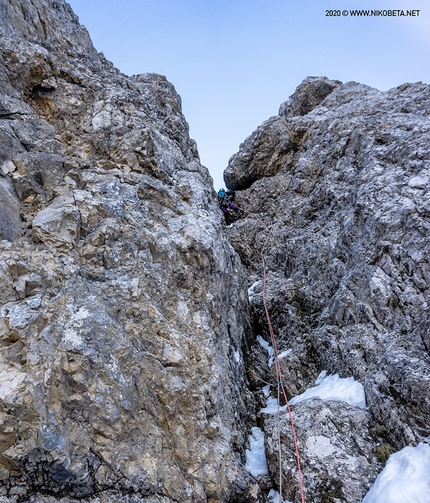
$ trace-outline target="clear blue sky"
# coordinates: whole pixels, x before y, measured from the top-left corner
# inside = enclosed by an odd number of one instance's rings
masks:
[[[278,112],[279,105],[289,97],[305,77],[322,75],[345,82],[352,80],[385,90],[407,82],[430,82],[430,0],[163,0],[162,0],[68,0],[71,6],[89,31],[95,47],[127,75],[151,72],[165,75],[181,96],[185,116],[190,126],[190,134],[197,142],[202,163],[210,169],[216,189],[223,185],[222,172],[242,141],[264,121]],[[326,9],[420,9],[419,17],[326,17]]]

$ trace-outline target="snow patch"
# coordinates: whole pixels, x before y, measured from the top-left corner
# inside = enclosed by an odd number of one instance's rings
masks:
[[[273,489],[271,489],[268,495],[269,502],[272,503],[292,503],[286,500],[283,500],[283,502],[280,501],[280,494],[276,491]]]
[[[271,367],[274,361],[274,350],[272,346],[265,340],[259,335],[258,334],[257,339],[257,340],[261,347],[267,351],[268,355],[268,366]]]
[[[256,288],[261,285],[261,280],[257,280],[248,290],[248,295],[249,301],[252,301],[254,297],[260,294],[262,292],[257,292],[256,294],[255,290]]]
[[[301,402],[309,401],[315,398],[319,398],[323,400],[335,400],[347,402],[351,405],[366,408],[364,389],[361,383],[355,381],[353,377],[345,378],[340,378],[337,374],[327,376],[327,371],[322,371],[315,382],[316,386],[308,389],[303,393],[289,400],[289,405],[294,405]],[[278,400],[270,396],[266,402],[266,407],[260,410],[260,412],[272,415],[278,414]],[[287,407],[284,405],[279,408],[279,411],[285,411]]]
[[[308,401],[317,398],[324,400],[335,400],[344,401],[351,405],[366,408],[366,405],[364,389],[361,383],[355,381],[353,377],[341,378],[337,374],[327,376],[325,371],[323,371],[315,382],[316,386],[308,389],[303,393],[293,398],[288,402],[292,405],[305,401]]]
[[[390,456],[383,471],[379,474],[374,484],[363,500],[363,503],[430,503],[430,445],[421,443],[414,447],[406,447],[400,451]]]
[[[316,380],[315,381],[315,385],[318,386],[323,380],[327,375],[327,371],[323,370],[318,376]]]
[[[246,459],[245,468],[253,477],[257,477],[261,475],[266,475],[269,473],[267,463],[264,447],[264,433],[259,427],[253,427],[251,430],[251,436],[249,436],[249,441],[250,449],[245,452]]]
[[[275,398],[271,397],[270,396],[266,402],[266,407],[260,410],[261,413],[264,413],[272,415],[276,415],[278,412],[278,400]],[[279,411],[281,412],[286,410],[286,405],[279,407]]]
[[[258,334],[257,339],[257,340],[261,347],[267,351],[268,355],[268,365],[270,368],[273,364],[275,360],[274,350],[273,346],[259,335]],[[278,353],[278,360],[281,360],[287,356],[291,354],[292,350],[291,348],[280,353]]]
[[[286,350],[278,354],[278,360],[281,360],[287,356],[291,354],[292,350],[293,349],[289,349],[287,350]]]
[[[268,398],[270,395],[270,387],[271,387],[269,383],[268,385],[264,386],[261,391],[262,391],[265,397]]]

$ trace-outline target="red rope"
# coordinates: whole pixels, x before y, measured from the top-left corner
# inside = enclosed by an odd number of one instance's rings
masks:
[[[262,297],[270,334],[274,351],[277,368],[278,384],[281,387],[289,415],[294,444],[299,480],[300,494],[302,503],[305,503],[303,484],[303,477],[301,469],[300,457],[299,453],[298,444],[293,416],[287,397],[286,390],[284,386],[276,339],[269,312],[266,300],[266,288],[267,280],[266,263],[264,253],[265,248],[269,242],[273,229],[273,223],[271,220],[268,234],[260,252],[263,268],[263,280]],[[258,219],[252,214],[238,207],[237,208],[241,211],[252,217],[257,223],[263,226],[267,226]]]

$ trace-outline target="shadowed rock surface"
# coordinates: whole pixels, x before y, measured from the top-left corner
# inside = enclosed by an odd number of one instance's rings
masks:
[[[368,412],[344,404],[343,412],[339,402],[293,406],[302,454],[306,501],[319,502],[330,497],[348,503],[361,501],[382,466],[375,456],[377,445],[384,443],[397,450],[428,438],[430,413],[429,264],[430,199],[428,188],[430,177],[430,86],[421,83],[409,84],[384,92],[356,83],[335,84],[324,99],[314,100],[315,90],[327,85],[328,79],[308,78],[281,108],[280,115],[265,122],[243,143],[225,171],[226,185],[237,190],[236,204],[265,222],[274,221],[273,235],[267,248],[268,283],[267,297],[280,351],[292,350],[281,362],[287,388],[292,397],[310,387],[322,369],[345,378],[352,376],[365,387]],[[259,251],[269,231],[248,217],[227,228],[229,238],[247,269],[254,326],[270,341],[261,300],[261,269]],[[299,501],[296,472],[289,430],[284,419],[281,430],[283,448],[288,453],[283,467],[287,500]],[[251,350],[250,378],[254,391],[262,387],[262,380],[270,379],[275,384],[274,368],[264,371],[260,356],[261,348],[256,345]],[[266,442],[273,481],[277,476],[277,422],[265,416]],[[317,437],[317,445],[331,447],[316,454],[310,443],[310,436]],[[350,422],[347,441],[341,424]],[[332,428],[323,426],[329,417]]]

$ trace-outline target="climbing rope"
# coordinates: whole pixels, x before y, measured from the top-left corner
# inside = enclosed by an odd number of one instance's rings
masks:
[[[276,367],[278,395],[278,437],[279,459],[279,482],[280,502],[282,502],[282,480],[281,457],[281,451],[280,428],[279,420],[280,410],[279,403],[281,389],[287,409],[289,415],[295,451],[296,460],[298,472],[301,502],[305,503],[303,484],[303,480],[298,445],[293,416],[288,400],[287,396],[280,364],[279,354],[276,339],[267,304],[266,296],[267,274],[266,262],[264,253],[273,232],[273,223],[271,219],[268,225],[270,226],[266,239],[260,251],[263,269],[263,279],[262,298],[274,352]],[[262,222],[251,213],[238,207],[239,210],[243,211],[245,215],[248,215],[252,218],[261,226],[266,227],[267,225]]]

